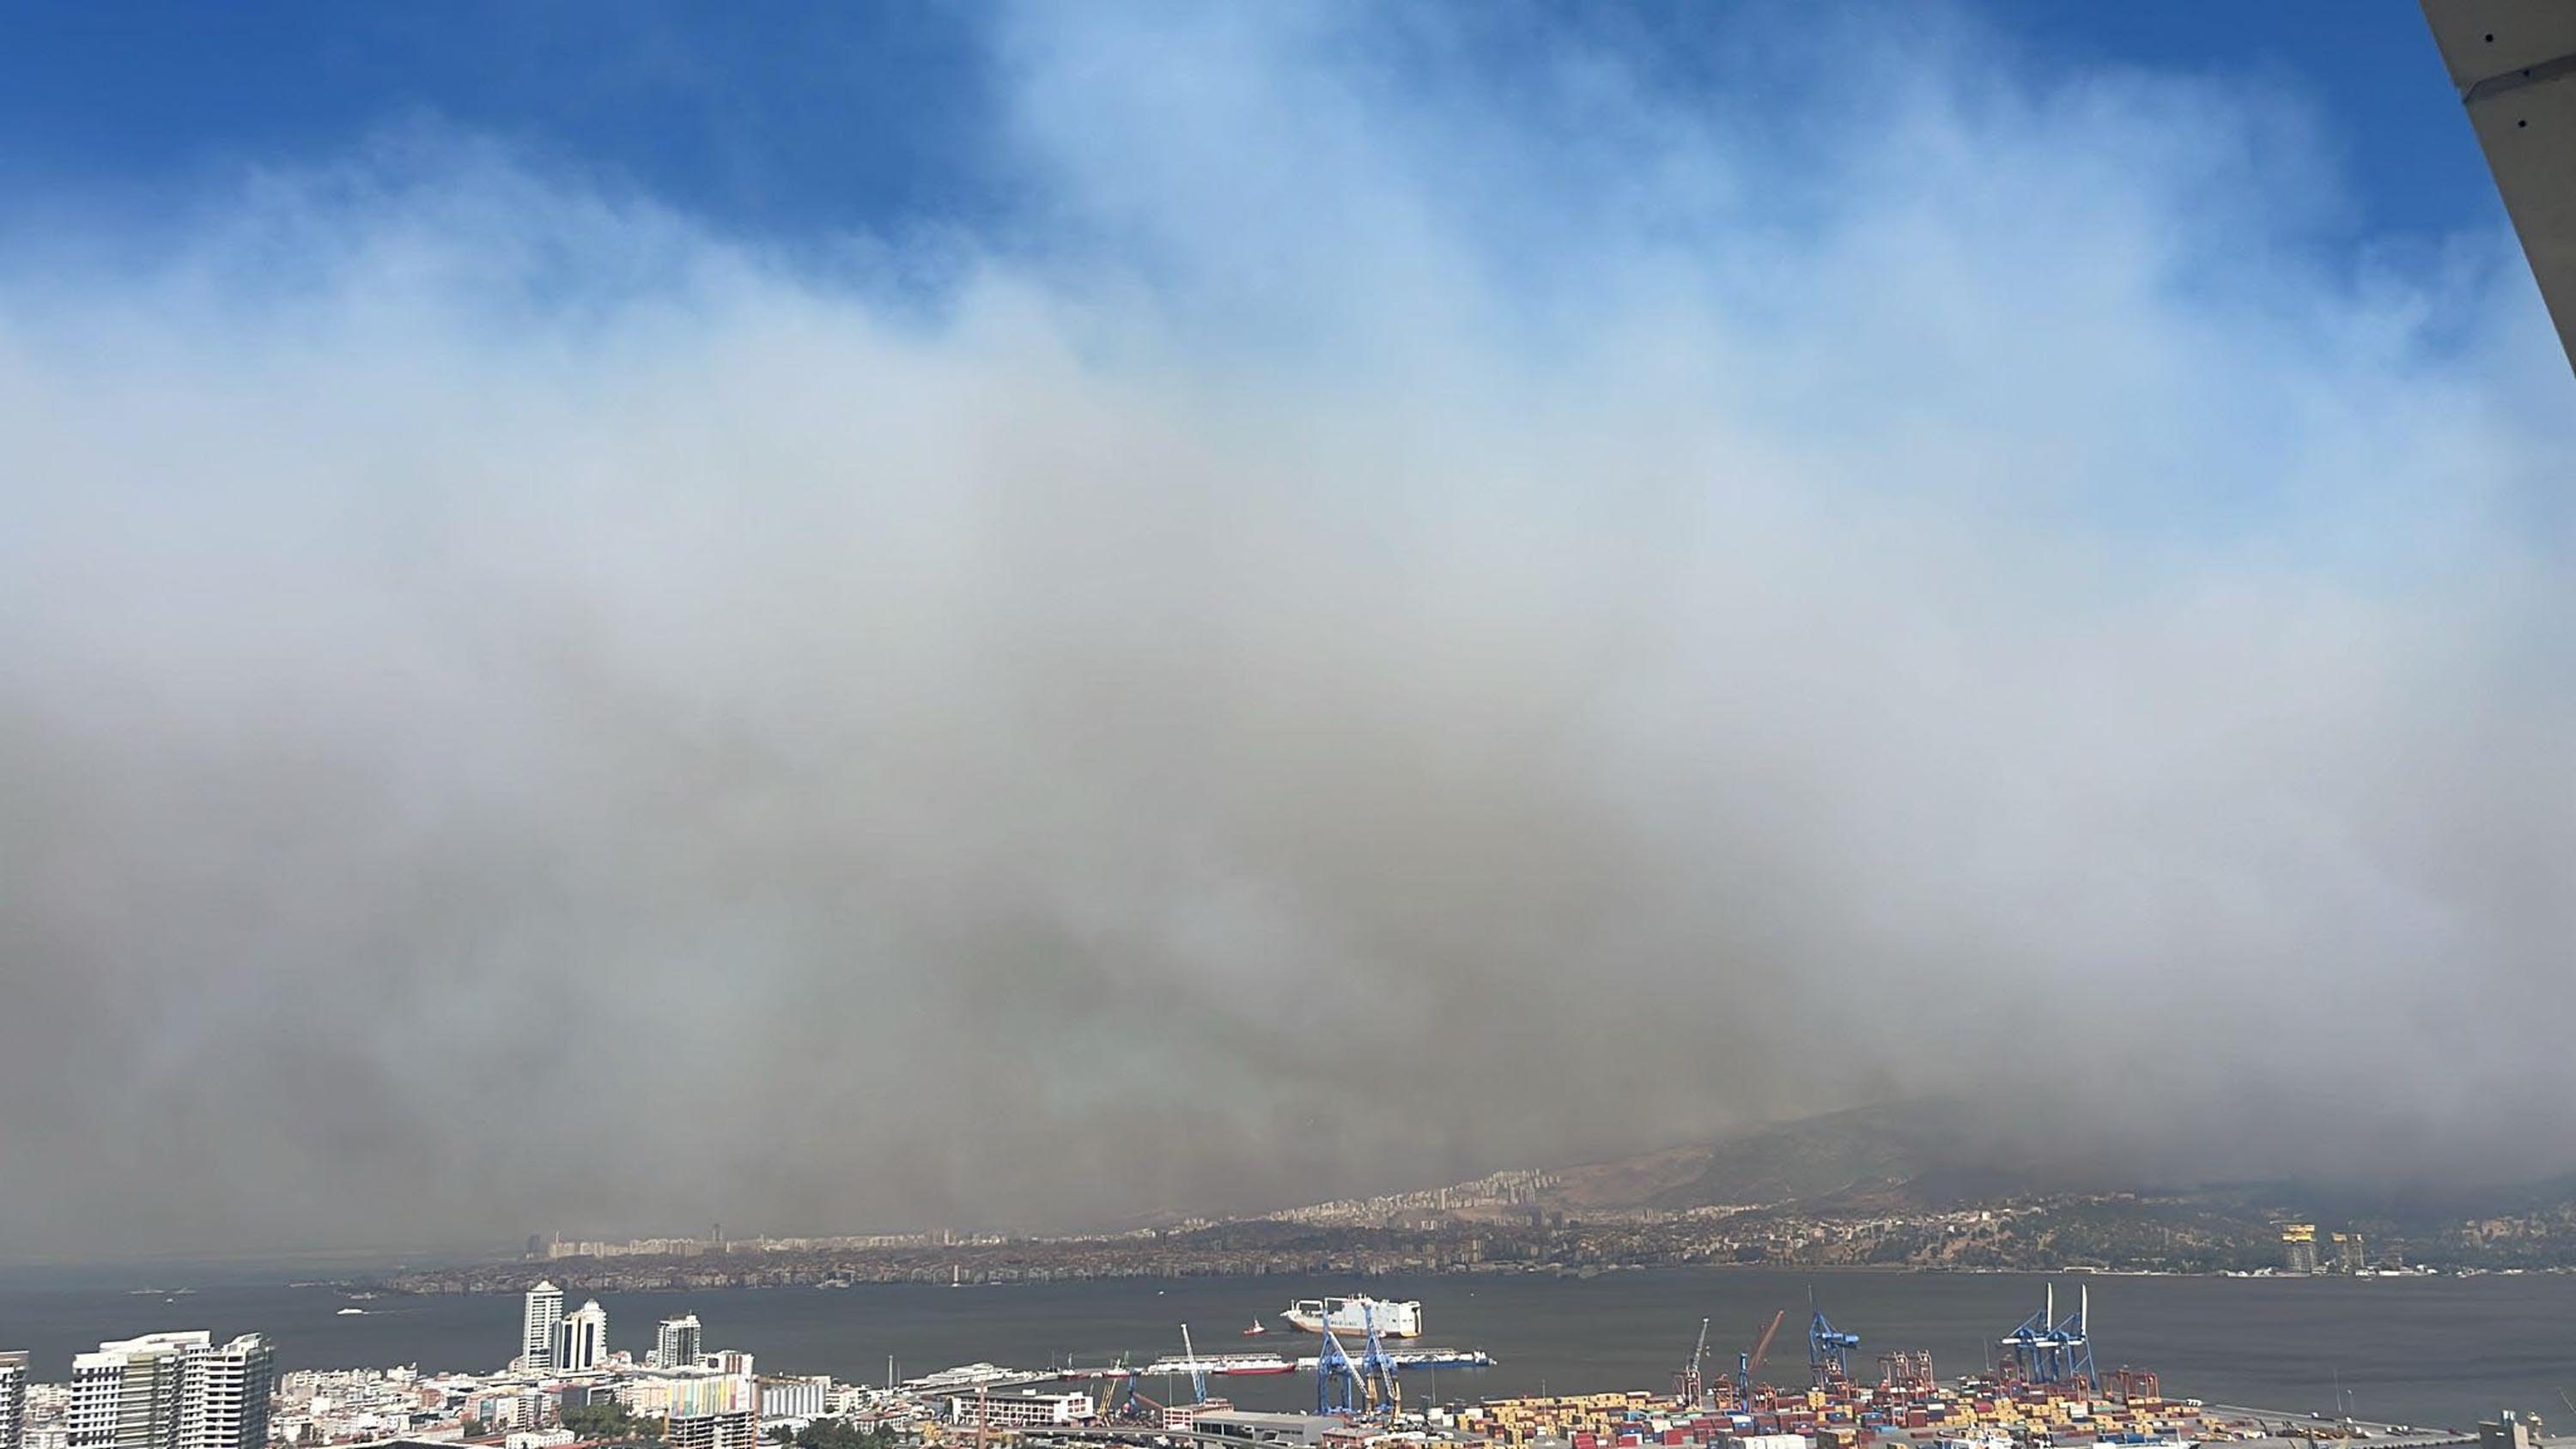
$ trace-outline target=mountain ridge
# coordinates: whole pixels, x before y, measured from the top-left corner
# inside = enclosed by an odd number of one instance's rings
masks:
[[[1681,1211],[1720,1207],[1776,1207],[1838,1198],[1902,1192],[1927,1204],[1975,1200],[1998,1193],[2046,1190],[2053,1176],[2025,1154],[2016,1154],[1980,1127],[1971,1104],[1959,1099],[1934,1097],[1871,1104],[1751,1127],[1702,1143],[1547,1170],[1559,1185],[1541,1196],[1542,1206],[1567,1211]],[[2102,1174],[2088,1170],[2063,1174],[2069,1183],[2094,1183]]]

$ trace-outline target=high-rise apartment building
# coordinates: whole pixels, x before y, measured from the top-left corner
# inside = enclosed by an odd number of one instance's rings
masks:
[[[190,1359],[182,1389],[178,1428],[177,1449],[267,1449],[270,1406],[276,1379],[274,1348],[264,1336],[248,1333]]]
[[[97,1351],[75,1356],[67,1442],[71,1449],[266,1449],[275,1373],[274,1348],[259,1334],[242,1335],[217,1348],[206,1331],[159,1333],[136,1339],[103,1343]]]
[[[23,1449],[28,1355],[22,1351],[0,1352],[0,1449]]]
[[[694,1314],[661,1319],[657,1330],[655,1346],[649,1366],[668,1369],[695,1366],[702,1351],[702,1331],[700,1323]]]
[[[557,1336],[563,1317],[563,1295],[560,1289],[549,1281],[541,1281],[525,1295],[521,1366],[530,1370],[546,1370],[554,1367]]]
[[[68,1449],[178,1449],[182,1397],[192,1360],[211,1351],[210,1335],[203,1330],[149,1335],[135,1339],[102,1343],[98,1351],[75,1355],[67,1436]]]
[[[595,1372],[604,1366],[607,1356],[607,1314],[597,1300],[589,1300],[579,1309],[563,1317],[556,1333],[551,1368],[556,1372],[574,1374]]]

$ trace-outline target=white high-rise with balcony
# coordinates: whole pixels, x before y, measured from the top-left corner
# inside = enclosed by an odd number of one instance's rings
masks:
[[[191,1358],[180,1398],[177,1449],[266,1449],[275,1376],[275,1350],[264,1336],[249,1333]]]
[[[22,1351],[0,1352],[0,1449],[21,1449],[24,1439],[25,1408],[28,1355]]]
[[[554,1368],[557,1335],[564,1316],[562,1291],[549,1281],[541,1281],[526,1294],[523,1318],[523,1341],[520,1365],[527,1370],[545,1370]]]

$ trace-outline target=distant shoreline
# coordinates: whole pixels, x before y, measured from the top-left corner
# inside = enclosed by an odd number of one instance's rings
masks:
[[[1279,1267],[1098,1271],[964,1266],[955,1276],[944,1266],[867,1271],[786,1269],[777,1264],[731,1273],[704,1265],[682,1273],[644,1264],[632,1272],[582,1270],[607,1260],[565,1258],[514,1264],[483,1264],[467,1269],[299,1281],[288,1286],[408,1296],[503,1295],[522,1293],[542,1278],[570,1289],[616,1292],[680,1292],[719,1289],[842,1289],[902,1285],[1008,1287],[1053,1283],[1282,1278],[1347,1278],[1357,1282],[1393,1277],[1486,1278],[1502,1276],[1582,1280],[1639,1273],[1798,1273],[1819,1275],[2027,1277],[2084,1279],[2189,1278],[2259,1282],[2444,1281],[2490,1277],[2565,1276],[2576,1268],[2370,1271],[2358,1274],[2303,1274],[2061,1266],[2057,1267],[1766,1263],[1659,1263],[1604,1265],[1533,1265],[1381,1268],[1318,1264]]]

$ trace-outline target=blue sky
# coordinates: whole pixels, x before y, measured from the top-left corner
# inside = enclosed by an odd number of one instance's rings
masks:
[[[1003,222],[1026,200],[999,117],[993,10],[972,5],[762,6],[463,4],[443,7],[130,4],[14,6],[0,26],[0,177],[25,206],[49,195],[140,227],[229,183],[240,168],[324,162],[383,129],[431,119],[508,141],[650,194],[725,228],[778,237]],[[2495,222],[2501,213],[2419,18],[2408,4],[2293,3],[2109,5],[1970,0],[1953,11],[1984,27],[1997,59],[2030,78],[2128,67],[2278,100],[2313,116],[2312,143],[2348,189],[2347,206],[2313,222],[2320,243],[2403,242]],[[1820,77],[1758,73],[1728,63],[1750,27],[1736,6],[1660,4],[1634,8],[1519,4],[1473,8],[1471,53],[1499,85],[1574,32],[1628,31],[1673,85],[1757,86],[1761,104],[1831,106],[1836,98]],[[1887,7],[1884,27],[1902,30],[1922,8]]]

